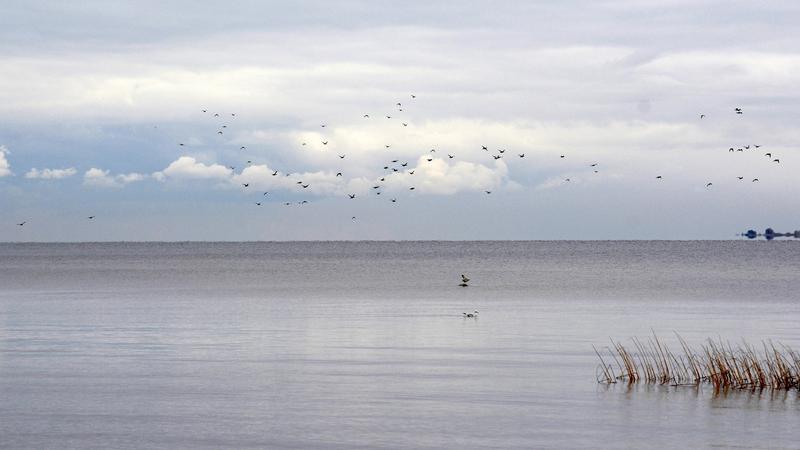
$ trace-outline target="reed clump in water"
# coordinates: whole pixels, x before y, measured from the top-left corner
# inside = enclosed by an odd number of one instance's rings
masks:
[[[695,351],[679,335],[680,351],[674,352],[654,334],[643,341],[637,338],[632,338],[632,344],[628,347],[617,341],[611,341],[612,346],[606,348],[606,356],[595,348],[595,352],[600,360],[597,375],[599,382],[607,384],[621,382],[629,384],[640,382],[676,386],[709,383],[716,389],[761,389],[765,388],[784,389],[800,388],[800,354],[788,347],[765,340],[758,349],[745,342],[734,346],[721,340],[716,341],[709,339]]]

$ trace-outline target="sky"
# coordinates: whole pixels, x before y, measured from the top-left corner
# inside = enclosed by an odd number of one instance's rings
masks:
[[[432,1],[86,1],[12,1],[3,3],[0,37],[0,241],[74,241],[516,239],[731,239],[750,228],[800,229],[798,124],[800,117],[800,3],[787,1],[564,1],[558,2]]]

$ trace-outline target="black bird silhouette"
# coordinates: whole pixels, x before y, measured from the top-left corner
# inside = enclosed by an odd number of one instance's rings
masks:
[[[367,114],[366,114],[362,117],[367,118],[371,117]]]
[[[427,161],[430,162],[434,159],[431,158],[427,158]]]
[[[594,167],[595,167],[599,164],[596,163],[594,163],[589,166]]]
[[[219,115],[220,114],[216,113],[215,112],[214,117],[219,117]]]
[[[240,149],[241,150],[243,150],[247,148],[245,146],[241,146]]]
[[[502,150],[498,150],[500,154],[503,154],[506,150],[504,149],[500,149]]]
[[[179,146],[184,146],[184,144],[183,143],[179,143]]]
[[[328,141],[322,141],[323,146],[324,145],[327,145],[328,143]]]
[[[781,163],[780,162],[780,160],[778,159],[774,159],[773,162]]]
[[[560,155],[560,158],[565,158],[565,155]]]
[[[742,176],[738,176],[736,177],[740,180],[743,180],[744,177]]]
[[[309,187],[309,184],[303,184],[302,186],[304,189]]]
[[[415,187],[410,187],[409,190],[415,190]]]
[[[348,194],[348,195],[350,199],[354,199],[356,196],[356,194]]]
[[[207,112],[207,109],[203,109],[202,111],[203,113]]]
[[[762,145],[753,144],[755,148],[760,148],[761,146]]]
[[[412,175],[416,172],[412,170],[413,171],[409,171],[409,174]]]
[[[735,150],[732,146],[730,149],[729,147],[729,152],[734,152]]]
[[[705,114],[700,114],[700,119],[703,119],[705,116]]]
[[[371,187],[374,189],[379,189],[380,187],[380,185],[376,185],[376,186]]]
[[[257,202],[255,203],[257,206],[261,206],[261,202]]]
[[[758,182],[759,181],[758,178],[755,178],[751,181],[754,182]]]
[[[765,156],[770,157],[772,157],[772,154],[768,152],[769,153],[765,153]]]
[[[392,198],[390,201],[393,203],[397,202],[396,201],[396,198]]]
[[[571,179],[567,178],[566,177],[565,182],[570,182],[570,180]]]
[[[322,126],[323,128],[326,127],[326,124],[321,124],[321,128]]]
[[[242,184],[245,188],[249,187],[249,183],[244,183]]]
[[[278,172],[276,169],[272,174],[272,176],[277,176]]]
[[[264,192],[263,195],[265,196],[269,194],[268,190],[267,192]]]
[[[493,155],[493,158],[496,160],[498,160],[502,158],[502,156],[498,155]]]
[[[406,127],[409,125],[406,123],[402,123],[403,126]]]
[[[707,188],[713,185],[713,183],[709,182],[706,186]]]
[[[20,223],[17,223],[18,226],[23,226],[28,222],[24,221]]]
[[[95,218],[95,217],[93,214],[92,216],[88,216],[88,219],[91,220]]]
[[[385,148],[390,148],[390,145],[385,145]]]
[[[662,176],[658,175],[660,176],[656,176],[656,179],[662,179]]]
[[[395,159],[395,160],[390,161],[393,163],[396,163],[400,160]]]
[[[346,155],[338,155],[340,159],[344,159]]]
[[[453,159],[454,157],[454,155],[448,154],[448,157],[449,159]]]
[[[303,184],[303,181],[297,181],[296,185],[297,183],[298,185]]]
[[[222,128],[227,128],[227,125],[222,125]]]
[[[405,167],[409,164],[406,162],[401,164],[402,167]]]
[[[392,119],[390,118],[392,117],[387,115],[386,118],[388,119]]]
[[[416,98],[416,95],[412,94],[411,93],[411,98]]]
[[[493,191],[488,191],[488,190],[484,192],[487,194],[491,194],[492,192]]]
[[[488,151],[488,148],[486,146],[482,146],[482,149],[486,151]]]
[[[744,146],[745,149],[749,149],[750,147],[750,145],[748,145]]]
[[[301,146],[302,144],[302,146],[306,146],[306,142],[302,142]]]
[[[342,175],[342,173],[341,172],[337,172],[335,176],[337,177],[341,177]]]
[[[219,131],[216,133],[222,135],[223,133],[223,131]]]
[[[517,155],[521,158],[524,158],[525,156],[525,154],[524,153]]]

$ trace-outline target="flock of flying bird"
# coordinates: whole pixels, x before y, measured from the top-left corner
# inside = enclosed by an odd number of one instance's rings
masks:
[[[375,178],[371,191],[376,196],[380,196],[385,182],[390,175],[397,174],[413,176],[417,168],[408,168],[409,161],[403,161],[399,158],[392,158],[382,166],[383,172]],[[228,125],[223,121],[227,118],[236,119],[236,113],[209,113],[209,109],[201,109],[202,113],[219,120],[215,127],[217,136],[224,136],[228,130]],[[293,177],[294,184],[299,191],[313,189],[311,183],[303,180],[291,172],[282,172],[275,170],[270,173],[274,177]],[[494,153],[485,145],[481,145],[481,150],[487,153],[495,162],[507,156],[507,149],[496,149]],[[729,147],[728,152],[743,152],[747,150],[758,150],[762,145],[751,144],[738,147]],[[385,119],[390,120],[394,118],[392,114],[399,114],[404,112],[403,102],[398,102],[394,105],[397,113],[385,114]],[[438,149],[432,148],[422,159],[429,163],[433,162]],[[283,202],[284,206],[299,205],[306,205],[310,201],[305,199],[294,202]],[[780,159],[768,152],[764,154],[775,163],[780,163]],[[599,163],[594,162],[588,165],[594,173],[599,173],[598,167]],[[323,138],[319,139],[323,149],[330,143],[330,138]],[[344,169],[338,169],[334,177],[344,177]],[[347,198],[352,200],[357,198],[357,193],[347,193]],[[733,110],[736,115],[743,115],[743,110],[738,107]],[[445,153],[448,161],[456,158],[455,154]],[[244,189],[250,188],[251,182],[246,181],[241,184]],[[407,187],[407,191],[415,191],[414,183],[410,183]],[[337,154],[339,161],[344,161],[347,154]],[[400,125],[404,128],[409,126],[409,122],[400,120]],[[513,155],[520,159],[525,158],[525,153],[517,153]],[[329,128],[327,123],[321,123],[320,128],[324,130]],[[245,153],[248,149],[243,144],[238,150]],[[254,202],[256,206],[260,207],[264,204],[263,200]],[[246,159],[247,166],[254,164],[253,159]],[[392,197],[388,200],[392,203],[397,203],[397,197]],[[483,191],[487,195],[492,194],[492,190],[487,188]],[[363,119],[371,119],[370,114],[363,114]],[[654,179],[663,180],[663,175],[656,175]],[[309,143],[304,141],[299,144],[304,148]],[[27,220],[16,224],[21,227],[25,225]],[[411,94],[410,98],[412,102],[416,99],[416,95]],[[391,148],[392,144],[384,144],[386,150]],[[230,165],[229,169],[235,172],[236,166]],[[569,183],[571,178],[563,178],[563,182]],[[713,186],[713,182],[707,182],[706,188]],[[179,142],[178,147],[186,147],[185,143]],[[269,195],[270,191],[264,191],[262,197]],[[566,154],[559,154],[560,159],[566,158]],[[96,216],[90,215],[87,220],[93,220]],[[701,121],[705,118],[706,114],[700,114]],[[737,176],[738,180],[742,181],[745,176]],[[753,178],[751,182],[758,182],[759,178]],[[469,280],[464,280],[464,285]],[[352,220],[357,219],[353,215]]]

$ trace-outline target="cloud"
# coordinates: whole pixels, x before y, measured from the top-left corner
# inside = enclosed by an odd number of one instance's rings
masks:
[[[415,168],[402,172],[394,173],[386,177],[386,185],[389,190],[406,190],[413,186],[417,192],[424,194],[445,195],[451,195],[461,192],[491,190],[501,186],[508,172],[506,164],[500,160],[494,161],[494,167],[490,167],[477,163],[462,161],[451,163],[445,159],[426,156],[420,156]]]
[[[0,145],[0,177],[12,175],[10,168],[10,164],[5,156],[9,153],[7,147]]]
[[[133,182],[140,181],[146,178],[146,175],[135,173],[111,175],[108,170],[104,170],[96,168],[91,168],[84,173],[84,185],[97,187],[112,188],[117,188]]]
[[[153,173],[153,177],[160,181],[165,181],[166,179],[187,180],[223,180],[229,178],[233,175],[233,170],[227,167],[214,163],[208,165],[197,161],[194,157],[186,156],[181,156],[176,160],[169,164],[168,167],[161,171]]]
[[[50,169],[46,168],[41,170],[34,168],[30,169],[25,175],[25,178],[32,179],[61,179],[73,176],[78,172],[75,168],[69,167],[71,168],[59,169]]]

